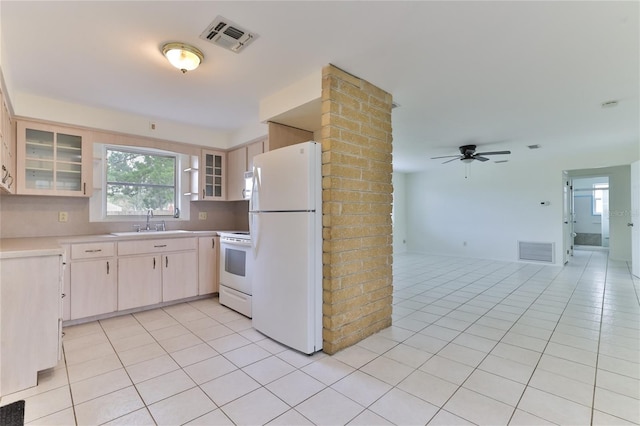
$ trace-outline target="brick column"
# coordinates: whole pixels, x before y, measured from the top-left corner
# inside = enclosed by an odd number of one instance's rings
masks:
[[[352,345],[372,334],[391,325],[392,299],[392,226],[391,222],[392,184],[392,137],[391,118],[392,96],[364,80],[349,74],[332,65],[323,68],[322,85],[322,126],[321,130],[323,191],[323,350],[330,354]]]

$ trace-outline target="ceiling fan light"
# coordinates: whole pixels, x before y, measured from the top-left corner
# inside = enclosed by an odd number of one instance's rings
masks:
[[[179,69],[184,73],[196,69],[204,59],[203,53],[198,49],[192,46],[181,43],[167,43],[162,48],[162,53],[173,66]]]
[[[466,164],[468,164],[474,161],[474,159],[472,158],[462,158],[461,161]]]

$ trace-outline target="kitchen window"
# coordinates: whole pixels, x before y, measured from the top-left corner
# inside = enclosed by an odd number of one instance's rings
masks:
[[[190,220],[190,189],[191,175],[183,170],[190,166],[191,156],[184,153],[130,145],[115,145],[93,142],[93,194],[90,198],[89,210],[90,222],[130,222],[137,224],[146,220],[147,213],[150,209],[155,217],[166,222]]]
[[[149,210],[153,211],[154,216],[174,216],[178,204],[177,175],[178,157],[174,154],[132,149],[125,149],[118,147],[107,147],[105,155],[106,177],[105,199],[106,217],[137,216],[146,215]]]

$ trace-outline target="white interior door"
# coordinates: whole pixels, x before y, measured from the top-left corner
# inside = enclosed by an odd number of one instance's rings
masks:
[[[610,191],[608,189],[602,192],[602,203],[601,230],[601,243],[602,247],[610,247],[610,218],[609,199],[609,195]],[[607,180],[607,186],[608,184],[608,178]]]
[[[637,161],[631,164],[631,212],[629,225],[632,227],[632,272],[636,277],[640,277],[640,161]]]

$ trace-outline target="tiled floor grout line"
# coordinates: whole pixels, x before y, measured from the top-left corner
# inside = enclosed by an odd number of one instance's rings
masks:
[[[134,318],[108,323],[111,317],[85,329],[78,329],[63,347],[64,362],[58,366],[66,370],[40,392],[59,389],[64,375],[72,406],[51,413],[38,410],[38,418],[57,414],[69,423],[87,420],[89,405],[76,413],[75,399],[92,397],[78,405],[134,387],[122,393],[140,407],[107,421],[128,421],[144,417],[148,423],[161,423],[169,418],[188,418],[166,414],[175,404],[171,400],[153,409],[161,417],[156,420],[142,395],[153,395],[137,385],[173,373],[159,382],[170,384],[175,376],[182,384],[196,383],[188,389],[171,385],[153,404],[175,397],[177,402],[195,395],[201,403],[195,422],[216,419],[243,425],[248,417],[237,410],[252,409],[245,404],[266,393],[280,409],[262,411],[260,423],[291,421],[325,424],[318,403],[329,398],[343,407],[340,423],[385,420],[394,424],[407,424],[399,419],[410,418],[384,405],[404,399],[426,417],[424,422],[465,421],[480,423],[492,417],[508,424],[547,418],[559,424],[567,416],[549,414],[541,403],[551,402],[562,411],[580,405],[590,409],[578,412],[583,424],[599,424],[636,418],[629,401],[638,400],[627,386],[638,382],[629,364],[618,367],[617,360],[631,362],[637,343],[631,332],[638,329],[639,310],[628,299],[636,299],[639,288],[632,277],[630,284],[623,265],[587,252],[570,267],[548,268],[544,265],[492,261],[467,263],[465,259],[427,258],[425,263],[418,256],[399,263],[402,277],[394,276],[399,303],[407,301],[388,331],[361,345],[359,349],[307,369],[327,356],[304,361],[271,344],[216,304],[198,301],[158,308],[160,312],[142,316],[143,312],[128,314]],[[214,371],[185,368],[218,356],[233,368]],[[110,376],[119,380],[107,389],[124,385],[125,375],[106,368],[123,369],[130,384],[102,395],[97,392]],[[598,369],[603,362],[607,373],[603,397],[596,400]],[[289,397],[277,388],[289,384],[301,387],[303,400]],[[250,381],[228,394],[224,387],[247,374]],[[357,386],[370,381],[377,389],[364,398],[358,393]],[[99,365],[101,373],[91,376],[82,364],[104,357],[108,363],[85,364],[91,369]],[[71,390],[72,384],[93,379],[113,371],[112,375],[75,388],[77,396]],[[486,404],[481,413],[470,411],[467,402]],[[130,353],[123,352],[141,347],[138,334],[150,348]],[[84,351],[106,338],[110,345],[101,344],[97,351]],[[603,339],[608,329],[622,340]],[[281,365],[281,373],[271,374],[265,369]],[[607,406],[604,398],[615,398],[617,408]],[[559,388],[563,377],[578,381]],[[102,333],[72,344],[74,338]],[[130,371],[131,366],[164,358]],[[99,408],[114,396],[91,405]],[[502,357],[514,367],[501,367]],[[227,331],[217,326],[227,327],[233,334],[218,336]],[[571,385],[581,392],[574,398]],[[490,365],[480,366],[493,354]],[[408,320],[400,326],[395,323],[404,317]],[[564,367],[579,369],[564,374]],[[444,382],[429,380],[431,374]],[[115,355],[100,355],[111,349]],[[271,384],[295,373],[290,379]],[[73,365],[69,370],[67,354]],[[615,351],[618,344],[625,352]],[[228,352],[246,348],[232,355]],[[549,359],[542,359],[548,349]],[[233,338],[212,343],[228,336]]]
[[[579,283],[581,278],[584,274],[588,266],[590,261],[591,261],[592,255],[590,255],[588,260],[587,260],[582,268],[582,272],[581,272],[580,276],[573,285],[573,289],[571,293],[571,295],[567,296],[566,300],[567,301],[562,303],[564,303],[564,307],[562,313],[560,313],[558,319],[554,328],[551,332],[549,338],[548,338],[544,348],[543,347],[542,352],[540,352],[541,356],[544,354],[546,349],[550,342],[554,332],[555,332],[557,327],[560,323],[560,320],[566,311],[569,306],[571,302],[571,300],[576,291],[579,287]],[[544,290],[541,290],[535,300],[534,300],[530,303],[528,308],[522,313],[518,319],[514,321],[513,325],[509,328],[505,334],[506,335],[516,324],[519,319],[530,309],[532,305],[534,305],[537,300],[544,295],[544,294],[557,278],[558,273],[547,285]],[[530,377],[525,386],[525,389],[530,386],[530,381],[538,367],[541,357],[540,357],[533,370]],[[516,404],[514,411],[511,416],[510,421],[518,408],[517,408],[521,401],[524,394],[524,391],[523,393]],[[515,292],[526,283],[526,282],[519,286],[506,296],[502,299],[502,301],[508,297]],[[473,372],[472,372],[459,387],[459,388],[464,386],[464,384],[473,373]],[[491,289],[491,287],[476,295],[474,298],[480,295]],[[478,318],[475,322],[468,326],[465,330],[466,330],[481,318]],[[446,405],[446,401],[439,410],[444,410],[444,408],[442,408]],[[495,303],[494,308],[501,303],[501,301]],[[501,342],[502,342],[502,338],[498,341],[494,347]],[[459,309],[457,308],[449,310],[449,313],[457,309]],[[489,355],[491,351],[489,351],[489,353],[482,359],[485,359]],[[594,382],[594,399],[595,397],[595,380]],[[592,402],[592,413],[594,409],[595,411],[594,405]],[[473,371],[475,372],[478,368],[477,366],[476,366]],[[459,306],[461,306],[468,303],[470,301],[468,301]],[[459,290],[456,290],[448,294],[456,293],[454,292]],[[452,395],[449,399],[453,398],[453,393]],[[463,331],[458,334],[461,334],[464,332],[464,329]],[[603,300],[604,298],[604,290],[603,292]],[[449,314],[444,314],[443,317],[447,315]],[[602,325],[602,321],[601,320],[600,325]],[[453,339],[449,342],[450,344],[453,340]],[[447,296],[442,296],[442,298],[446,297]],[[530,281],[531,277],[529,277]],[[599,350],[599,346],[598,344],[598,348]],[[526,349],[528,348],[524,348],[522,349]],[[508,278],[507,276],[505,279]],[[463,286],[461,289],[464,288]],[[437,352],[436,354],[433,355],[437,355]],[[607,264],[608,266],[608,261]]]
[[[600,321],[598,333],[598,341],[596,355],[595,370],[590,414],[591,414],[590,425],[593,425],[595,406],[598,378],[598,365],[600,354],[600,349],[602,334],[602,324],[604,317],[607,283],[608,270],[609,266],[608,255],[607,258],[607,262],[605,266],[605,274],[603,282],[602,291],[602,300],[600,312]]]
[[[122,361],[109,337],[104,328],[102,328],[107,338],[110,342],[124,369],[132,383],[132,385],[136,390],[142,401],[146,410],[148,411],[151,418],[155,420],[155,419],[149,409],[148,405],[142,397],[138,390],[136,385],[130,375],[126,367]],[[135,319],[154,340],[165,352],[178,366],[180,370],[182,370],[192,380],[188,373],[185,371],[183,366],[179,364],[171,354],[171,352],[169,352],[160,344],[160,340],[157,339],[144,325],[134,314],[130,315],[135,318]],[[193,334],[201,340],[201,342],[210,346],[206,341],[198,336],[191,330],[186,327],[186,323],[193,322],[191,321],[184,321],[176,317],[169,312],[162,309],[165,313],[176,321],[180,325],[186,328],[189,332],[189,333]],[[195,383],[195,386],[189,389],[198,388],[201,389],[210,400],[215,405],[216,409],[222,410],[222,412],[226,414],[224,411],[223,407],[228,404],[240,398],[241,396],[229,401],[222,405],[219,405],[214,401],[211,398],[207,393],[203,391],[201,386],[209,382],[205,382],[201,384]],[[215,352],[219,355],[214,356],[221,356],[231,363],[236,367],[236,372],[237,370],[241,371],[248,366],[260,361],[260,360],[253,362],[242,367],[237,365],[231,360],[224,356],[224,354],[217,351]],[[288,406],[292,409],[295,409],[295,406],[290,406],[287,402],[282,400],[279,396],[274,394],[264,385],[260,383],[260,388],[264,388],[265,390],[269,392]],[[207,318],[217,321],[206,313],[194,306],[190,303],[187,303],[192,307],[202,313]],[[304,400],[297,404],[298,405],[315,395],[314,393]],[[168,396],[160,400],[154,402],[154,404],[171,397],[172,396]],[[298,368],[294,366],[291,366],[296,370],[300,371],[304,374],[307,374]],[[223,377],[234,372],[230,372],[222,375],[217,378]],[[255,344],[255,342],[251,342],[241,347],[247,346],[251,344]],[[327,388],[331,387],[331,385],[327,385],[323,390],[318,391],[318,393]],[[149,380],[153,380],[155,378],[150,378],[146,380],[139,383],[142,383]],[[277,354],[270,353],[269,357],[273,356],[277,356]],[[183,393],[189,390],[188,389],[178,393],[178,394]],[[123,417],[131,413],[127,413],[119,417]],[[363,411],[365,411],[367,407],[363,407]],[[167,328],[172,326],[169,326],[158,329]],[[234,333],[240,334],[238,331]],[[150,360],[142,361],[140,362],[145,362]],[[219,324],[224,325],[224,322]],[[347,395],[345,397],[350,399]],[[178,337],[177,335],[173,337]],[[135,365],[134,363],[130,365]],[[275,420],[271,419],[270,421]]]
[[[403,342],[397,342],[394,346],[390,348],[386,351],[377,355],[375,358],[357,368],[346,376],[343,377],[338,380],[339,381],[357,372],[359,372],[375,379],[375,377],[370,375],[366,372],[361,370],[362,368],[374,361],[401,344]],[[397,389],[403,392],[396,384],[390,387],[387,391],[382,394],[376,399],[370,402],[368,406],[361,406],[364,408],[352,417],[349,421],[352,421],[364,412],[368,410],[370,406],[371,406],[395,389]],[[295,408],[315,395],[329,388],[335,391],[332,386],[338,382],[335,382],[328,385],[325,385],[324,389],[322,389],[315,394],[311,395],[303,401],[300,402],[295,406],[290,407],[299,413],[299,411]],[[436,300],[436,301],[441,299],[459,290],[460,289],[456,289]],[[347,395],[340,394],[346,398],[354,402],[359,405],[362,405],[351,398]],[[439,406],[438,409],[434,414],[433,417],[435,417],[441,409]],[[461,288],[467,287],[475,282],[471,282]],[[454,280],[450,280],[440,285],[444,285]],[[436,355],[432,353],[429,359]],[[418,372],[419,367],[413,369]],[[441,318],[447,315],[445,314],[440,316]],[[449,312],[456,310],[454,309],[450,309]],[[494,286],[500,283],[500,282],[495,283]],[[299,369],[303,374],[307,374]],[[388,419],[384,419],[390,422],[392,421]],[[418,332],[414,332],[414,334],[418,334]],[[300,413],[303,417],[305,416],[301,413]],[[313,423],[309,418],[308,420]],[[455,270],[460,269],[459,267]],[[398,384],[402,382],[401,380]],[[434,323],[428,324],[430,325]],[[462,332],[458,333],[461,334]]]
[[[110,344],[124,371],[131,382],[131,386],[135,389],[136,393],[144,405],[145,410],[147,410],[150,416],[154,421],[157,425],[157,423],[154,418],[147,405],[135,384],[121,358],[119,353],[114,346],[112,340],[109,336],[104,327],[101,321],[97,321],[102,331],[105,335]],[[128,415],[132,412],[126,413],[114,419],[108,421],[112,421]],[[144,329],[144,327],[136,317],[132,314],[127,315],[133,317]],[[110,393],[118,392],[120,389],[114,391]],[[77,416],[76,418],[76,425],[77,423]],[[75,405],[74,407],[74,413],[75,411]],[[145,327],[145,331],[147,331]]]
[[[183,366],[176,360],[172,354],[161,345],[160,340],[156,338],[134,314],[132,315],[136,320],[153,339],[178,366],[180,370],[184,372],[191,380],[193,380],[189,374],[185,371]],[[186,329],[187,329],[189,333],[195,336],[203,343],[210,347],[206,341],[185,326],[185,322],[191,322],[187,321],[184,322],[162,308],[163,312],[174,320],[180,325]],[[153,420],[158,423],[149,409],[149,406],[139,392],[136,384],[130,376],[130,378],[134,387],[138,393],[146,409]],[[188,305],[202,313],[207,318],[209,318],[219,322],[207,314],[191,304],[190,302],[187,302]],[[203,391],[204,394],[209,398],[216,408],[222,410],[222,407],[220,406],[214,401],[211,398],[207,393]],[[201,385],[194,381],[195,386],[179,393],[183,393],[194,388],[198,388],[202,391]],[[170,395],[153,403],[157,403],[172,396]],[[220,353],[214,349],[217,354],[221,356],[225,356],[221,353]],[[152,380],[155,378],[150,378],[139,383],[143,383],[148,380]],[[157,330],[165,328],[172,327],[167,325],[167,327],[163,327]],[[233,361],[227,360],[231,363]],[[126,367],[124,367],[128,374]],[[223,323],[219,323],[223,325]]]
[[[67,378],[67,384],[69,392],[71,402],[71,406],[75,423],[77,426],[78,422],[76,412],[76,406],[74,402],[72,389],[71,388],[71,380],[69,375],[69,371],[66,359],[66,350],[64,346],[62,341],[60,342],[61,348],[61,353],[65,368],[65,374]],[[64,331],[61,336],[64,337]]]
[[[458,386],[458,390],[464,386],[464,385],[474,372],[478,370],[479,365],[490,355],[493,349],[497,346],[513,327],[517,324],[518,320],[522,318],[529,309],[544,293],[553,283],[558,274],[546,285],[545,289],[540,291],[539,295],[530,303],[528,308],[523,311],[520,315],[506,331],[502,337],[487,353],[482,359],[473,369],[464,381]],[[529,282],[535,274],[512,290],[509,294],[505,295],[500,301],[495,303],[494,308],[507,298],[513,294],[523,286]],[[518,408],[519,403],[529,382],[535,371],[535,367],[528,381],[524,388],[522,393],[519,398],[517,403],[513,407],[512,413],[509,419],[509,423]],[[504,278],[493,286],[488,288],[479,294],[479,295],[484,293],[492,288],[496,285],[510,277],[519,271],[514,271],[511,275]],[[445,405],[453,398],[457,391],[456,390],[442,405],[438,411],[443,410]],[[465,330],[469,328],[486,315],[486,313],[479,318],[468,326]],[[447,347],[445,346],[439,352],[433,355],[436,355],[445,348]],[[499,402],[504,403],[503,401],[495,400]],[[543,352],[541,352],[540,357],[541,358]],[[461,334],[465,331],[463,330],[460,334]],[[452,340],[449,344],[454,341]],[[437,412],[434,416],[438,414]],[[471,421],[466,419],[464,420]],[[537,369],[537,363],[536,366]]]
[[[526,390],[530,385],[531,380],[535,374],[539,366],[540,361],[546,350],[552,338],[563,315],[570,303],[572,298],[576,291],[579,285],[580,279],[584,274],[587,267],[592,256],[590,255],[588,260],[586,261],[579,278],[577,279],[575,284],[571,293],[568,297],[564,307],[562,313],[560,313],[556,324],[550,334],[544,347],[540,353],[540,357],[538,359],[521,395],[520,396],[516,404],[516,408],[513,413],[508,423],[510,423],[517,409],[521,402],[523,397]],[[549,285],[551,285],[555,280],[555,276],[554,279]],[[543,291],[541,295],[545,292]]]
[[[632,280],[631,284],[634,290],[634,292],[636,296],[636,300],[639,305],[640,305],[640,295],[639,293],[640,289],[638,285],[636,285],[632,271],[632,266],[631,262],[626,262],[627,268],[629,275],[631,275],[632,279]],[[640,282],[640,278],[638,278],[639,283]]]
[[[493,308],[486,312],[470,324],[462,331],[454,329],[453,330],[458,331],[458,336],[464,333],[468,329],[475,324],[482,318],[491,310],[493,309],[503,301],[513,294],[530,281],[536,274],[542,270],[540,267],[535,274],[533,274],[503,297],[500,301],[494,303]],[[487,292],[519,272],[527,266],[523,264],[523,266],[512,272],[508,275],[504,277],[500,280],[494,283],[489,287],[488,287],[465,302],[460,304],[457,308],[449,309],[448,313],[441,315],[440,319],[444,317],[450,313],[456,310],[461,306],[465,305],[477,297]],[[517,322],[527,311],[544,293],[553,283],[556,278],[558,274],[557,273],[551,281],[545,286],[545,289],[541,290],[538,295],[533,301],[529,303],[529,307],[523,311],[517,319],[513,321],[513,323],[509,329],[505,331],[503,337],[515,326]],[[458,390],[463,387],[464,384],[473,373],[477,370],[479,365],[490,355],[492,350],[502,341],[502,337],[499,341],[496,341],[495,345],[487,353],[483,358],[473,369],[462,383],[458,385],[456,384]],[[444,295],[433,302],[429,304],[431,304],[467,287],[473,285],[477,280],[468,283],[461,287],[452,291],[446,295]],[[432,418],[438,415],[439,412],[443,410],[446,411],[444,407],[451,399],[455,395],[457,391],[451,394],[447,399],[438,409],[434,414]],[[455,340],[455,338],[453,338],[442,348],[432,355],[429,359],[439,354],[445,348]],[[517,404],[513,407],[513,411],[510,420],[517,409]],[[382,356],[394,348],[391,348],[378,356]],[[452,281],[452,280],[444,283],[439,286],[433,287],[435,288],[439,287],[448,283]],[[535,368],[531,374],[532,377],[536,369]],[[399,342],[394,347],[398,345],[403,342]],[[428,325],[433,325],[436,321]],[[419,331],[414,333],[419,335]],[[414,370],[419,370],[420,366]],[[428,360],[421,364],[424,365]],[[397,385],[393,387],[397,389]],[[523,395],[526,387],[523,390]],[[495,400],[502,403],[502,401]],[[474,349],[473,347],[468,349]],[[519,402],[522,396],[521,396],[518,402]],[[496,272],[497,270],[492,271]],[[441,327],[448,328],[443,326]],[[466,419],[464,420],[471,421]],[[379,399],[383,397],[381,396]]]

